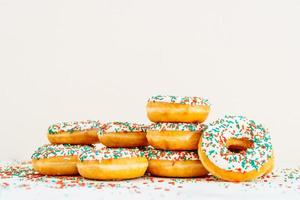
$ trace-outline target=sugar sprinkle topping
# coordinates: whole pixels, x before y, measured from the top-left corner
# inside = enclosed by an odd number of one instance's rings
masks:
[[[41,159],[49,158],[53,157],[68,156],[77,156],[79,155],[82,150],[83,152],[86,148],[90,148],[90,146],[86,145],[76,145],[66,144],[52,145],[48,144],[40,147],[34,152],[31,158],[36,160]]]
[[[158,96],[153,96],[148,99],[148,102],[155,102],[172,103],[183,104],[187,104],[195,106],[197,105],[197,106],[201,105],[205,106],[209,106],[211,105],[208,100],[201,97],[196,97],[180,96],[162,95],[156,95]]]
[[[148,128],[148,130],[155,131],[192,131],[190,132],[202,131],[204,128],[205,130],[206,125],[199,123],[152,123]]]
[[[198,155],[196,151],[178,151],[162,150],[154,149],[154,148],[150,146],[148,147],[144,147],[144,151],[146,156],[148,159],[161,160],[178,161],[195,160],[195,161],[200,159],[199,158]]]
[[[132,123],[126,122],[110,122],[102,125],[98,132],[99,135],[107,133],[122,132],[126,133],[129,132],[146,132],[147,126],[143,124]]]
[[[102,125],[101,124],[99,121],[87,120],[88,121],[83,121],[65,122],[60,122],[49,126],[48,131],[49,134],[56,134],[60,132],[67,132],[71,133],[75,131],[81,131],[95,129],[100,129],[98,128]]]
[[[111,148],[105,147],[97,148],[89,147],[91,148],[87,148],[83,151],[81,153],[79,156],[80,161],[93,160],[97,160],[102,161],[100,160],[116,159],[125,158],[140,157],[144,157],[144,152],[137,148],[131,148],[133,149],[125,148]]]

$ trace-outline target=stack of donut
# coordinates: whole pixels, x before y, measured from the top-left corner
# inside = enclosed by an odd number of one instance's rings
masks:
[[[148,166],[148,161],[143,151],[136,147],[141,147],[147,145],[146,132],[146,125],[126,122],[109,122],[101,126],[98,133],[99,142],[106,146],[105,147],[97,148],[92,148],[88,151],[83,152],[79,157],[80,162],[77,165],[80,175],[88,179],[105,180],[115,180],[130,179],[140,177],[144,175]]]
[[[34,170],[45,175],[80,175],[87,179],[106,180],[119,180],[137,178],[143,176],[147,170],[152,176],[171,177],[202,177],[211,174],[223,180],[236,182],[253,180],[272,171],[274,164],[274,155],[269,131],[260,123],[242,116],[226,116],[213,122],[205,124],[203,123],[207,118],[210,111],[210,104],[206,99],[197,97],[164,96],[160,95],[149,98],[147,105],[147,115],[152,124],[147,125],[125,122],[114,122],[102,123],[90,120],[77,122],[64,122],[51,125],[48,129],[48,139],[50,143],[40,147],[32,154],[32,162]]]
[[[40,173],[46,175],[75,175],[79,174],[84,177],[89,179],[106,180],[113,180],[137,178],[143,176],[148,166],[148,162],[143,151],[137,148],[148,144],[146,137],[146,125],[124,122],[112,122],[103,124],[98,121],[83,121],[81,122],[65,122],[52,125],[48,128],[48,140],[53,144],[48,144],[38,148],[32,155],[32,160],[33,168]],[[100,146],[96,145],[99,141],[105,145]]]
[[[149,165],[148,170],[153,176],[172,177],[199,177],[207,175],[208,171],[204,167],[199,159],[197,152],[199,140],[205,127],[206,126],[201,123],[205,121],[210,111],[210,105],[207,100],[199,97],[191,97],[165,96],[160,95],[149,98],[147,105],[147,115],[150,121],[155,122],[147,128],[147,139],[150,146],[147,150],[147,156],[149,160]]]
[[[98,138],[97,133],[101,125],[99,121],[86,120],[88,121],[72,122],[64,122],[58,123],[51,125],[48,129],[48,139],[51,144],[47,144],[40,147],[34,152],[32,156],[32,160],[33,168],[37,171],[42,174],[49,175],[77,175],[78,173],[77,167],[78,157],[82,152],[91,147],[94,143],[98,142]]]

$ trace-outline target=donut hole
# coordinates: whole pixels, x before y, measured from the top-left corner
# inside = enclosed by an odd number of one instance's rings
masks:
[[[226,145],[227,149],[233,153],[240,153],[245,152],[248,148],[252,148],[253,146],[253,142],[250,140],[246,138],[231,138],[226,141]]]

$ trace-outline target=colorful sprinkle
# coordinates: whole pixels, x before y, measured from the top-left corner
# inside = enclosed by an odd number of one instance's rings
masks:
[[[41,190],[45,188],[55,189],[59,190],[62,194],[70,194],[71,189],[85,191],[85,189],[98,191],[111,190],[112,192],[116,192],[122,190],[137,194],[158,194],[153,191],[162,191],[158,195],[167,194],[164,192],[176,192],[176,194],[182,198],[188,198],[188,193],[186,192],[194,188],[199,188],[206,193],[203,196],[216,194],[215,190],[220,192],[217,194],[224,192],[228,193],[239,191],[243,193],[243,195],[252,194],[266,194],[262,196],[267,198],[269,193],[275,192],[275,195],[283,195],[281,199],[291,199],[288,197],[295,197],[293,199],[297,199],[297,196],[300,195],[300,167],[292,168],[284,168],[276,169],[271,173],[261,177],[251,182],[233,183],[221,181],[210,175],[204,178],[164,178],[152,177],[147,175],[138,179],[123,181],[98,181],[88,180],[78,176],[43,176],[32,170],[31,162],[14,162],[12,163],[0,164],[0,190],[18,189],[31,190]],[[203,194],[200,190],[198,194]]]

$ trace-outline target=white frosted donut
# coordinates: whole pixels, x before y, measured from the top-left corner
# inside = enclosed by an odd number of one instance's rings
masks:
[[[63,122],[62,122],[51,125],[48,129],[48,140],[53,144],[93,144],[98,142],[98,138],[97,133],[101,125],[102,124],[98,121],[89,120],[85,121]]]
[[[32,163],[34,170],[35,170],[42,174],[49,175],[74,175],[78,174],[76,164],[78,160],[78,155],[87,148],[91,148],[88,146],[75,145],[65,144],[58,145],[45,145],[39,148],[33,153],[32,157]]]
[[[99,130],[98,135],[99,141],[103,144],[108,147],[125,147],[129,148],[134,147],[144,146],[148,145],[147,139],[146,136],[146,130],[147,126],[142,124],[133,123],[125,122],[110,122],[102,125],[102,126]]]
[[[207,129],[205,129],[200,140],[198,152],[201,160],[203,164],[210,173],[222,179],[232,181],[243,181],[252,180],[266,173],[273,165],[273,149],[270,134],[268,130],[264,128],[264,126],[254,121],[241,116],[225,116],[225,117],[214,122],[208,125]],[[238,151],[231,150],[233,146],[235,150],[240,149]]]
[[[148,127],[147,132],[147,139],[149,144],[157,149],[170,150],[197,150],[200,137],[202,132],[205,127],[205,124],[196,123],[153,123]]]
[[[199,97],[174,96],[167,95],[156,95],[158,96],[153,96],[148,99],[147,108],[147,114],[150,121],[155,122],[171,122],[200,123],[205,121],[210,111],[210,103],[206,99]]]
[[[197,152],[193,151],[177,151],[161,150],[153,149],[151,146],[145,149],[145,154],[149,161],[149,165],[148,170],[152,175],[166,177],[200,177],[204,176],[208,174],[207,170],[204,168],[198,156]]]
[[[132,149],[122,148],[111,148],[103,147],[99,149],[90,148],[80,154],[79,158],[80,162],[77,163],[78,170],[81,176],[89,179],[106,180],[117,180],[130,179],[139,177],[143,176],[148,166],[148,162],[144,155],[144,152],[136,148]]]

